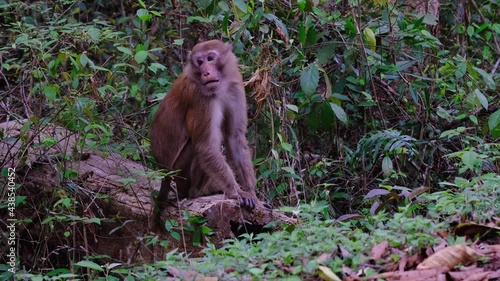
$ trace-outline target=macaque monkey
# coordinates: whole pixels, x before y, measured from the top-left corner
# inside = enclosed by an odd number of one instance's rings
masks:
[[[163,179],[157,201],[158,207],[165,203],[171,190],[171,180],[176,182],[178,198],[193,198],[222,192],[227,198],[236,199],[243,208],[254,209],[257,202],[255,190],[256,178],[246,137],[247,125],[247,108],[244,88],[236,57],[232,51],[232,45],[216,40],[212,40],[196,44],[188,56],[188,61],[181,76],[175,81],[170,92],[161,102],[152,122],[150,136],[152,152],[160,167],[169,170],[181,170],[175,178],[167,177]],[[226,156],[222,153],[222,144],[225,148]],[[154,210],[159,213],[161,208]]]

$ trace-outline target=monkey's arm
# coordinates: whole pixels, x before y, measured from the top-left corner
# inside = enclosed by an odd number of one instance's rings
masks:
[[[256,180],[254,169],[251,160],[251,155],[245,135],[246,133],[246,120],[240,120],[237,118],[228,118],[227,127],[227,139],[226,137],[227,155],[228,159],[235,174],[236,178],[242,189],[252,194],[256,198],[255,188]]]
[[[196,116],[199,110],[191,110],[187,112],[186,118],[188,131],[193,143],[195,151],[199,164],[205,173],[209,178],[208,184],[204,187],[208,189],[205,193],[210,193],[221,192],[225,193],[228,198],[238,199],[240,203],[252,209],[255,205],[254,195],[242,190],[239,186],[221,150],[221,146],[223,138],[221,129],[222,119],[222,113],[221,109],[212,107],[209,111],[211,116]]]

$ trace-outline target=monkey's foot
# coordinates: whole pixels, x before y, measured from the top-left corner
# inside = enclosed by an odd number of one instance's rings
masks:
[[[232,196],[228,197],[230,198],[232,197],[238,201],[240,206],[248,209],[251,210],[255,209],[257,201],[257,198],[253,195],[245,191],[240,190],[235,198]]]

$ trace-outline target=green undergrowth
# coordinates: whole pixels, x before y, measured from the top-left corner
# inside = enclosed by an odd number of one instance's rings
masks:
[[[217,277],[221,280],[311,280],[319,274],[318,266],[326,266],[340,276],[344,266],[356,271],[363,269],[365,277],[378,273],[377,268],[388,263],[396,262],[402,257],[397,252],[409,256],[431,246],[437,245],[441,239],[437,232],[451,232],[454,225],[464,220],[472,219],[479,223],[484,222],[490,217],[500,215],[500,198],[499,194],[500,176],[495,174],[486,174],[470,181],[458,177],[454,183],[442,183],[451,187],[447,190],[422,194],[412,201],[406,200],[397,203],[397,211],[390,213],[382,211],[373,216],[368,209],[362,210],[361,215],[345,216],[345,220],[326,219],[328,202],[321,201],[294,208],[288,207],[280,210],[296,216],[298,223],[291,225],[281,224],[281,230],[256,234],[245,234],[236,239],[227,240],[222,248],[217,248],[210,243],[202,250],[202,258],[190,258],[189,254],[181,252],[177,249],[166,254],[165,259],[156,263],[132,267],[119,264],[98,265],[92,262],[81,262],[76,264],[91,269],[91,276],[78,276],[86,279],[99,280],[156,280],[173,275],[184,276],[184,280],[191,280],[185,276],[193,277],[198,274],[207,277]],[[377,244],[384,241],[389,242],[389,247],[400,250],[380,260],[370,260],[370,251]],[[44,280],[61,280],[73,275],[65,271],[64,275],[57,275],[50,278],[28,274],[18,275],[19,279]],[[449,235],[446,242],[450,245],[464,243],[463,237]]]

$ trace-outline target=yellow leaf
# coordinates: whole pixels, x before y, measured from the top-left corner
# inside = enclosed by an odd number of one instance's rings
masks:
[[[369,46],[372,52],[375,52],[376,48],[376,40],[374,32],[369,28],[367,26],[363,31],[364,38],[366,42]]]
[[[319,271],[320,269],[319,275],[323,280],[328,281],[341,281],[341,279],[327,267],[325,266],[319,266]]]

